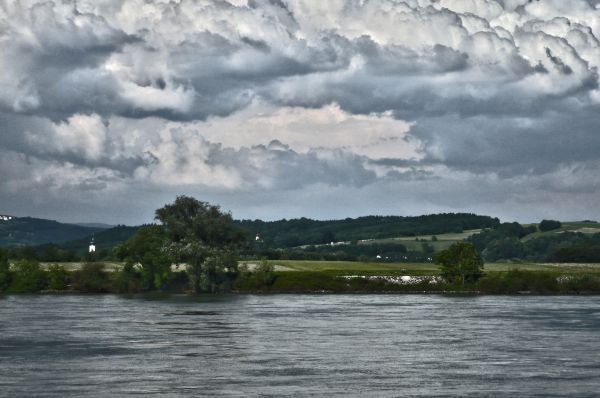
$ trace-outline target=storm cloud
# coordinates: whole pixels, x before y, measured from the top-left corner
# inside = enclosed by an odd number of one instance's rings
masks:
[[[341,217],[368,214],[415,214],[442,211],[472,211],[526,221],[544,218],[600,218],[594,202],[600,192],[600,90],[599,86],[600,46],[600,0],[414,0],[326,1],[246,0],[10,1],[0,2],[0,210],[8,214],[41,216],[72,221],[145,222],[151,218],[153,209],[183,193],[220,203],[239,217]]]

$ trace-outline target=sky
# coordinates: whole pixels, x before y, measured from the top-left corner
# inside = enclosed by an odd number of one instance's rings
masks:
[[[415,215],[448,212],[473,212],[526,223],[548,218],[563,220],[600,219],[600,86],[600,0],[136,0],[90,0],[74,1],[0,0],[0,213],[81,222],[136,224],[152,221],[155,210],[182,194],[220,205],[236,218],[277,219],[303,217],[330,219],[372,214]]]

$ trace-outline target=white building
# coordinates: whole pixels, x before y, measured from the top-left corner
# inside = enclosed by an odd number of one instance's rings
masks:
[[[94,242],[94,238],[93,236],[89,246],[89,253],[94,253],[96,251],[96,247]]]

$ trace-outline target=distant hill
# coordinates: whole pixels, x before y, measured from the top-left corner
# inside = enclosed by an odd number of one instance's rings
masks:
[[[109,229],[114,227],[116,226],[108,224],[102,223],[72,223],[72,224],[81,226],[86,227],[96,228],[103,229]]]
[[[466,230],[493,228],[499,224],[499,220],[495,218],[466,213],[448,213],[410,217],[392,216],[367,216],[354,219],[348,218],[341,220],[314,220],[305,218],[267,222],[259,220],[249,220],[235,221],[239,226],[246,230],[252,239],[258,234],[264,245],[271,247],[292,247],[328,243],[332,242],[401,237],[450,233],[460,233]]]
[[[97,251],[105,250],[110,250],[118,244],[127,240],[135,234],[140,227],[138,226],[131,226],[120,225],[97,232],[93,235]],[[86,252],[92,236],[91,234],[82,238],[63,243],[59,246],[63,249],[79,252]]]
[[[255,235],[259,235],[261,245],[274,248],[286,248],[304,245],[311,245],[342,241],[352,241],[463,232],[469,230],[492,228],[500,224],[497,218],[466,213],[448,213],[411,217],[389,216],[370,216],[337,220],[314,220],[305,218],[273,221],[251,220],[239,220],[234,222],[247,232],[249,241],[255,243]],[[120,225],[107,229],[105,224],[96,224],[89,226],[65,224],[54,221],[29,218],[18,218],[7,221],[0,221],[0,246],[29,245],[37,246],[50,243],[56,244],[61,248],[80,252],[85,251],[93,234],[97,250],[110,249],[134,235],[139,226],[128,226]]]
[[[72,224],[66,224],[51,220],[42,219],[27,217],[14,217],[9,220],[4,219],[0,220],[0,247],[30,245],[39,245],[49,243],[53,243],[58,244],[91,235],[102,230],[102,228],[81,226]]]

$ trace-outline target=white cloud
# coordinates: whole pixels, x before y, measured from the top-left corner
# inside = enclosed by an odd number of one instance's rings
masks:
[[[8,0],[0,3],[0,122],[0,151],[15,162],[2,162],[5,179],[0,195],[50,191],[57,197],[75,192],[119,192],[120,198],[144,190],[175,193],[184,190],[211,195],[240,195],[261,197],[263,191],[274,194],[320,187],[320,197],[331,199],[325,187],[335,192],[352,192],[364,199],[372,186],[380,187],[383,197],[377,205],[346,203],[373,209],[395,199],[404,188],[415,192],[399,196],[429,210],[478,205],[477,200],[498,203],[528,203],[534,195],[549,196],[551,192],[586,197],[597,160],[600,50],[600,11],[597,0],[461,0],[285,1],[198,1],[90,0],[54,2]],[[479,196],[469,201],[461,192],[475,186]],[[509,200],[509,184],[516,184],[521,191]],[[441,181],[439,190],[429,187],[432,180]],[[560,183],[570,174],[573,180],[567,185]],[[492,193],[505,199],[494,202]]]

